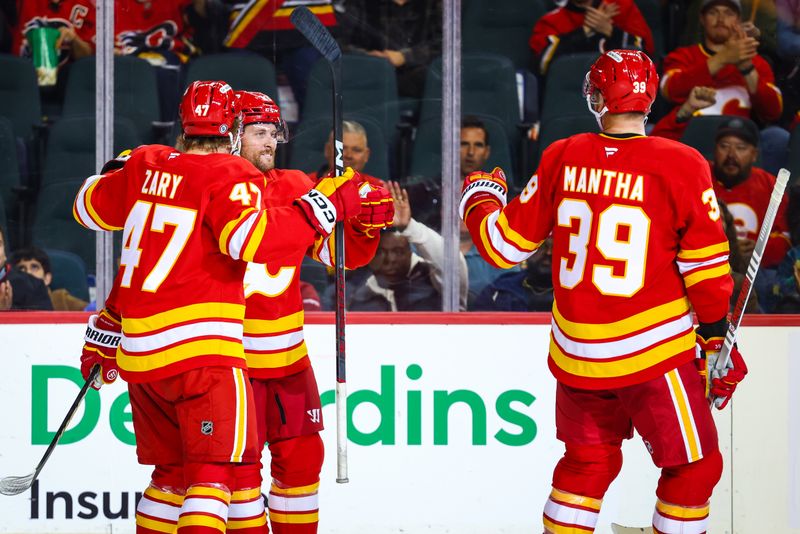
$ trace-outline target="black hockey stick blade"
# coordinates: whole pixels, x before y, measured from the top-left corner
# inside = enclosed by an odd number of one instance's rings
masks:
[[[100,365],[96,364],[92,369],[89,375],[57,431],[43,456],[33,472],[27,475],[19,476],[9,476],[0,480],[0,494],[10,496],[22,493],[31,487],[52,453],[82,401],[86,395],[91,384],[95,381],[101,370]]]
[[[305,6],[295,7],[290,16],[290,19],[293,24],[313,46],[316,49],[323,55],[327,61],[332,63],[340,58],[342,53],[338,44],[330,33],[315,15]]]

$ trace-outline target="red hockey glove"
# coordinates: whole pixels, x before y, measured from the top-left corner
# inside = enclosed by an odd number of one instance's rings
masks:
[[[324,178],[319,181],[316,186],[307,193],[294,201],[303,211],[311,224],[321,235],[327,236],[333,231],[336,221],[344,220],[359,215],[361,211],[361,201],[357,184],[361,182],[360,178],[357,173],[348,167],[342,176]]]
[[[81,357],[81,372],[84,379],[88,378],[95,364],[99,364],[101,368],[100,372],[91,387],[99,390],[102,385],[114,382],[119,374],[116,359],[116,354],[121,338],[121,324],[119,320],[106,310],[102,310],[99,315],[92,315],[89,319],[85,335],[85,342]]]
[[[748,371],[743,359],[736,345],[732,348],[727,365],[723,368],[723,362],[719,361],[720,352],[724,342],[724,337],[718,336],[710,336],[706,339],[701,334],[701,328],[698,328],[696,342],[697,340],[698,357],[696,364],[705,384],[707,398],[720,410],[724,408],[731,398],[739,382],[743,380]]]
[[[359,191],[361,200],[361,213],[352,220],[352,224],[355,229],[369,237],[373,237],[372,231],[378,231],[389,226],[393,223],[394,213],[394,200],[388,190],[382,187],[372,185],[367,182],[363,182],[359,187]]]
[[[490,175],[482,171],[478,171],[468,174],[463,183],[461,201],[459,207],[459,213],[462,219],[465,220],[470,211],[477,205],[487,201],[495,203],[502,208],[507,204],[507,193],[508,189],[506,179],[503,170],[499,167],[495,167]]]

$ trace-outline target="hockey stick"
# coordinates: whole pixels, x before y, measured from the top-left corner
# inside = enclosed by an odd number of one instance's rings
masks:
[[[737,331],[750,295],[771,230],[787,184],[791,173],[785,168],[779,171],[761,227],[751,257],[742,286],[728,324],[725,340],[712,372],[715,378],[720,376],[721,372],[726,369],[735,340]],[[712,401],[718,409],[724,400],[718,397]]]
[[[29,489],[37,478],[65,431],[70,421],[85,397],[91,384],[95,381],[100,371],[100,365],[95,365],[92,369],[89,375],[66,415],[60,426],[40,461],[32,473],[24,476],[9,476],[0,480],[0,494],[7,495],[17,495]]]
[[[349,483],[347,459],[346,360],[345,355],[345,279],[344,256],[344,238],[343,225],[341,221],[335,225],[335,280],[336,300],[335,321],[336,343],[336,409],[337,431],[337,483]],[[343,156],[343,118],[341,85],[342,75],[341,49],[330,33],[313,13],[307,8],[303,6],[294,8],[289,19],[298,30],[327,61],[332,73],[333,117],[333,126],[335,154],[334,163],[335,173],[338,177],[344,173]]]

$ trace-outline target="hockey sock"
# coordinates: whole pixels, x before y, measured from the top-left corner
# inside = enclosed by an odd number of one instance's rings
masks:
[[[656,534],[705,534],[708,527],[710,507],[708,503],[702,506],[696,507],[682,506],[666,503],[658,499],[653,518],[653,529]]]
[[[268,528],[264,502],[260,488],[253,488],[251,489],[237,490],[232,493],[228,516],[227,529],[227,534],[268,534],[270,529]]]
[[[318,492],[319,482],[307,486],[289,487],[274,479],[268,498],[269,515],[272,528],[274,534],[316,534],[319,520],[319,510]]]
[[[177,534],[214,534],[225,533],[231,495],[224,486],[214,485],[197,485],[189,486],[179,515]]]
[[[171,534],[176,532],[180,509],[185,496],[158,489],[151,485],[145,491],[137,506],[136,513],[136,534]]]
[[[546,532],[554,534],[588,534],[594,532],[602,501],[594,498],[572,494],[553,488],[544,510],[543,521]]]

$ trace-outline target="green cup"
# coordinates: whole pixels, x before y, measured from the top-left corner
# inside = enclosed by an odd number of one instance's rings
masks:
[[[32,51],[33,61],[37,74],[39,86],[51,86],[56,84],[57,69],[58,63],[58,51],[56,48],[56,43],[60,35],[58,28],[44,27],[30,29],[26,34],[27,40]]]

